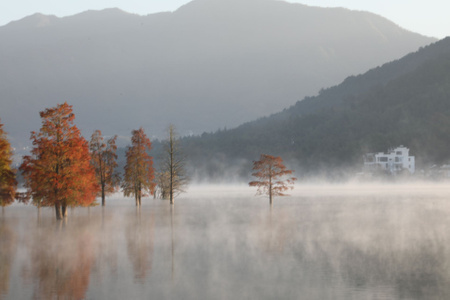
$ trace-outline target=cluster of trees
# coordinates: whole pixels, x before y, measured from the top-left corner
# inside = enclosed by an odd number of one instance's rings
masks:
[[[57,220],[62,219],[67,216],[67,208],[77,206],[93,206],[97,196],[101,196],[103,207],[105,203],[105,196],[121,188],[125,196],[135,196],[136,206],[141,206],[141,198],[154,193],[157,186],[162,198],[169,199],[171,204],[175,195],[182,191],[187,182],[183,161],[174,128],[170,125],[165,164],[161,166],[155,183],[155,172],[153,168],[153,159],[149,154],[152,144],[142,128],[132,131],[131,146],[127,148],[123,180],[117,171],[116,136],[110,138],[106,142],[99,129],[93,133],[89,142],[84,138],[74,123],[75,116],[70,105],[64,103],[40,112],[42,126],[38,132],[31,132],[31,138],[33,146],[30,154],[24,157],[19,169],[24,177],[26,192],[17,194],[16,170],[12,169],[12,149],[0,122],[0,205],[4,207],[14,202],[15,198],[24,203],[30,202],[39,208],[44,207],[54,206]]]
[[[103,207],[107,195],[121,188],[125,196],[134,196],[136,205],[140,207],[142,197],[151,195],[170,200],[170,204],[174,205],[174,198],[182,192],[188,181],[185,165],[186,159],[181,150],[180,141],[173,125],[169,126],[168,137],[163,146],[164,156],[156,173],[153,166],[153,158],[149,155],[152,145],[143,128],[132,131],[131,145],[126,152],[126,163],[122,179],[118,171],[116,135],[106,140],[99,129],[95,131],[88,143],[74,123],[75,116],[70,105],[64,103],[40,112],[42,126],[39,131],[30,133],[33,146],[30,155],[23,156],[23,161],[19,169],[24,177],[26,192],[17,194],[16,170],[12,169],[12,150],[2,126],[0,122],[0,205],[4,207],[14,202],[15,198],[24,203],[30,202],[38,208],[54,206],[57,220],[67,217],[68,207],[95,205],[96,196],[101,196]],[[272,206],[273,196],[285,196],[284,192],[291,188],[296,178],[281,179],[285,176],[292,174],[293,170],[287,170],[281,158],[263,154],[253,165],[253,174],[258,180],[250,182],[249,185],[258,187],[258,194],[268,195]]]

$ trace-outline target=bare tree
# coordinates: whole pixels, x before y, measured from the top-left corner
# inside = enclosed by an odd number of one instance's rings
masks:
[[[156,181],[155,198],[158,197],[165,200],[169,199],[170,180],[170,176],[169,172],[161,170],[164,169],[161,167],[159,171],[156,174]]]
[[[116,143],[117,136],[114,136],[105,142],[100,130],[96,130],[92,135],[89,145],[92,157],[91,162],[95,169],[97,179],[101,189],[102,206],[105,206],[105,199],[107,194],[114,192],[120,183],[120,177],[116,169],[118,165],[117,162],[117,156],[116,152],[117,148]]]
[[[168,139],[164,141],[163,157],[157,179],[159,192],[162,199],[170,199],[170,203],[174,205],[174,198],[182,192],[188,183],[188,179],[185,168],[185,164],[186,160],[181,149],[180,142],[173,125],[171,124],[168,129]]]

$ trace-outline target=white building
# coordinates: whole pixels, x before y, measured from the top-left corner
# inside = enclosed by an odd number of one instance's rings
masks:
[[[372,170],[382,169],[391,173],[394,174],[403,170],[408,170],[412,175],[415,171],[415,156],[409,156],[409,149],[403,146],[399,146],[399,147],[389,150],[388,153],[369,153],[364,156],[364,165],[365,169]]]

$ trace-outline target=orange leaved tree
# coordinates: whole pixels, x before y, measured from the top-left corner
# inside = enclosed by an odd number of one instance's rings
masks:
[[[105,200],[106,194],[114,192],[115,188],[119,185],[120,180],[120,176],[115,170],[117,166],[117,156],[116,152],[117,148],[116,143],[117,136],[112,137],[105,142],[100,130],[96,130],[92,135],[89,145],[92,158],[92,164],[95,168],[97,180],[101,188],[102,206],[105,206]]]
[[[3,124],[0,123],[0,206],[3,208],[13,203],[15,198],[15,194],[17,186],[17,182],[15,178],[15,170],[11,167],[12,163],[12,152],[10,144],[7,138],[6,134],[3,129]]]
[[[59,220],[67,216],[67,206],[90,206],[94,201],[99,188],[95,176],[95,171],[91,163],[88,142],[82,137],[78,128],[73,124],[75,116],[72,112],[72,106],[65,103],[39,113],[42,120],[42,127],[38,133],[32,131],[31,138],[34,146],[29,156],[25,156],[20,167],[23,173],[28,194],[32,199],[32,203],[38,207],[45,206],[55,206],[56,218]]]
[[[126,197],[134,195],[137,207],[141,205],[141,198],[146,195],[146,191],[153,195],[155,186],[154,181],[153,159],[148,153],[151,149],[151,142],[144,132],[142,127],[138,130],[132,130],[132,145],[128,147],[126,154],[126,165],[124,169],[125,172],[122,184],[123,192]]]
[[[258,187],[257,194],[260,195],[268,195],[272,206],[274,196],[287,196],[284,192],[289,189],[293,189],[293,185],[296,178],[292,177],[284,178],[287,176],[292,174],[294,170],[287,170],[281,158],[269,155],[261,154],[260,159],[253,162],[253,171],[252,175],[258,178],[260,180],[250,182],[249,185]]]

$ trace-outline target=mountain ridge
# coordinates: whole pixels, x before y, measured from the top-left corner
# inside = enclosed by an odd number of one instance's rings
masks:
[[[246,1],[239,11],[234,10],[236,2],[196,0],[173,12],[139,16],[115,10],[81,14],[69,17],[52,19],[51,26],[35,28],[22,28],[20,34],[9,25],[0,27],[0,38],[5,42],[0,45],[0,86],[2,101],[1,117],[10,136],[17,141],[28,137],[29,132],[39,127],[38,111],[65,101],[73,105],[77,123],[87,137],[97,128],[110,135],[129,136],[132,129],[143,126],[159,137],[169,122],[181,127],[183,135],[239,125],[246,121],[272,113],[291,104],[307,95],[314,95],[320,88],[337,84],[350,74],[358,74],[370,68],[399,57],[435,40],[403,30],[380,17],[337,9],[328,10],[323,8],[311,9],[324,14],[314,16],[306,6],[268,0],[262,1]],[[330,25],[322,24],[325,18],[329,19]],[[220,8],[224,5],[229,7],[228,11]],[[211,5],[218,12],[215,17]],[[373,16],[369,23],[363,20]],[[377,30],[369,29],[374,23]],[[337,14],[335,22],[330,18]],[[379,30],[385,33],[380,38]]]

